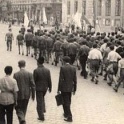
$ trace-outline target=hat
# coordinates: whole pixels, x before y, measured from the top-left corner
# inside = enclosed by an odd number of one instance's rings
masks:
[[[63,59],[64,62],[69,63],[70,61],[70,57],[68,56],[64,56]]]
[[[39,57],[37,61],[39,64],[43,64],[44,62],[44,57]]]

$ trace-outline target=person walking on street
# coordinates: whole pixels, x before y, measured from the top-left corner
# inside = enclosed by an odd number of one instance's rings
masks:
[[[95,80],[95,84],[98,84],[98,71],[100,66],[100,62],[101,63],[103,58],[102,55],[101,51],[97,49],[97,45],[95,42],[93,45],[93,49],[90,50],[88,57],[88,61],[90,62],[91,72],[92,79],[91,80],[93,83]]]
[[[14,78],[16,79],[18,86],[19,89],[18,96],[17,104],[16,109],[16,113],[18,117],[19,121],[19,124],[26,124],[25,115],[26,117],[27,108],[30,96],[31,94],[32,96],[32,100],[36,99],[35,98],[35,86],[33,78],[33,74],[32,74],[29,72],[25,70],[26,62],[24,60],[20,60],[18,63],[18,65],[20,69],[20,71],[19,71],[14,74]]]
[[[48,36],[46,40],[46,44],[47,58],[47,63],[49,63],[50,58],[52,55],[52,50],[54,42],[54,40],[52,39],[50,34],[48,34]]]
[[[27,57],[30,53],[30,48],[32,44],[33,36],[34,36],[31,31],[32,30],[28,29],[26,34],[25,35],[25,40],[24,40],[26,44],[26,53],[27,51],[26,55]]]
[[[83,76],[86,80],[88,73],[86,70],[86,64],[88,56],[90,49],[86,44],[86,42],[82,42],[82,44],[79,50],[78,57],[79,55],[79,60],[82,68],[81,72],[81,76]]]
[[[62,51],[61,47],[62,45],[62,41],[61,43],[59,36],[58,38],[57,36],[56,41],[53,46],[52,52],[55,52],[55,65],[56,67],[59,62],[59,60],[62,61]]]
[[[0,79],[0,124],[13,124],[13,111],[15,105],[16,107],[17,103],[17,96],[18,88],[16,80],[11,78],[12,70],[13,70],[11,66],[6,66],[4,70],[6,75],[6,76]],[[5,116],[6,114],[7,121],[5,121],[6,119],[5,120]]]
[[[51,77],[50,70],[46,68],[45,68],[43,64],[44,62],[44,57],[40,57],[37,61],[37,63],[38,67],[35,69],[33,74],[36,87],[36,96],[37,106],[38,120],[44,121],[45,120],[44,116],[44,112],[46,112],[45,105],[45,100],[44,98],[46,94],[46,93],[48,89],[50,93],[52,89],[52,86]]]
[[[25,25],[22,25],[21,30],[21,31],[24,37],[25,33],[25,29],[26,30],[24,26]]]
[[[121,83],[123,83],[123,88],[124,86],[124,52],[122,52],[121,55],[122,59],[120,61],[119,59],[118,66],[118,71],[117,75],[119,78],[118,82],[113,89],[116,91],[114,92],[118,92],[118,89]]]
[[[70,64],[70,57],[66,56],[64,56],[63,59],[64,65],[60,68],[59,81],[58,86],[58,90],[57,92],[59,95],[60,91],[63,99],[63,105],[64,115],[65,119],[64,120],[68,122],[72,122],[73,121],[72,116],[71,107],[70,109],[71,103],[71,101],[72,91],[74,95],[77,89],[77,81],[76,68],[75,68],[71,65]]]
[[[19,53],[20,55],[20,49],[21,47],[22,55],[24,55],[23,42],[24,44],[24,36],[21,31],[19,31],[19,35],[18,33],[16,40],[17,38],[17,41]]]
[[[36,60],[37,58],[38,49],[39,39],[38,32],[35,32],[35,36],[33,37],[32,44],[33,49],[32,58],[34,56]]]
[[[14,37],[11,29],[10,28],[8,33],[6,33],[5,37],[5,41],[7,41],[7,51],[12,51],[12,40],[14,40]]]

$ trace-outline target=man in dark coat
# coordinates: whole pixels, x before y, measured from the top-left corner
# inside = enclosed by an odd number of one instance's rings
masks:
[[[27,34],[25,34],[25,40],[24,40],[26,44],[26,49],[27,53],[26,55],[27,57],[29,53],[30,55],[30,48],[32,44],[33,36],[35,35],[32,34],[30,29],[28,29],[27,32]]]
[[[47,56],[47,63],[49,63],[49,60],[51,56],[53,46],[54,42],[54,40],[52,39],[50,34],[48,34],[48,36],[46,40],[46,44]]]
[[[16,38],[18,46],[19,53],[20,55],[20,51],[22,51],[22,55],[24,55],[23,42],[24,44],[24,36],[20,30],[19,33]]]
[[[16,112],[19,120],[19,124],[26,124],[25,118],[27,110],[27,108],[30,96],[32,93],[32,100],[34,100],[35,96],[35,86],[33,78],[33,75],[29,72],[25,70],[25,68],[26,62],[23,60],[22,60],[18,62],[18,65],[20,69],[20,71],[18,71],[18,72],[14,74],[14,78],[17,82],[18,88],[19,88],[18,97],[16,109]]]
[[[70,64],[74,65],[72,64],[75,62],[76,56],[78,49],[76,45],[73,41],[75,40],[73,38],[70,44],[69,42],[68,49],[68,55],[71,59]]]
[[[46,58],[46,40],[44,35],[46,34],[41,33],[39,39],[39,45],[38,43],[39,51],[39,57],[43,56],[44,57]]]
[[[37,61],[38,67],[39,68],[35,69],[33,74],[36,87],[36,93],[37,107],[37,111],[39,118],[37,119],[43,121],[45,120],[44,116],[44,112],[46,112],[45,107],[45,102],[44,98],[47,91],[48,89],[50,93],[52,89],[52,86],[51,77],[50,70],[46,68],[45,68],[43,64],[44,62],[44,57],[40,57]]]
[[[67,118],[63,120],[70,122],[74,121],[72,119],[72,115],[70,107],[71,103],[71,99],[72,93],[72,91],[74,95],[75,94],[77,87],[77,82],[76,69],[68,63],[70,62],[70,57],[66,56],[63,59],[64,63],[65,63],[60,69],[59,81],[58,88],[58,93],[60,93],[60,90],[63,98],[63,102],[64,104],[63,103],[64,117]]]
[[[34,53],[32,54],[32,58],[34,55],[35,59],[37,59],[37,55],[38,49],[39,39],[38,32],[35,32],[35,36],[33,38],[32,45]]]
[[[21,30],[21,31],[24,36],[25,32],[25,28],[24,25],[22,25]]]
[[[58,36],[55,43],[54,43],[52,51],[55,52],[55,65],[56,67],[59,62],[59,58],[61,60],[62,53],[62,49],[61,48],[62,42],[61,42],[59,37]]]
[[[86,41],[85,41],[83,42],[82,43],[82,44],[78,54],[80,63],[82,68],[81,75],[82,76],[86,79],[87,77],[86,64],[88,56],[88,54],[90,50],[90,48],[86,45]]]

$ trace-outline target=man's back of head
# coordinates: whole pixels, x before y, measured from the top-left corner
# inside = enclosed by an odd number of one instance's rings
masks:
[[[24,68],[26,66],[26,62],[24,60],[20,60],[18,63],[18,65],[20,68]]]

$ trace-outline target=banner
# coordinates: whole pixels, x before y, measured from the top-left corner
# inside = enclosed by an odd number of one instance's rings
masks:
[[[82,14],[77,12],[74,16],[73,19],[75,23],[75,25],[81,28],[82,27],[81,24],[81,18]]]
[[[24,14],[24,24],[25,28],[27,28],[29,24],[29,20],[26,12]]]
[[[43,7],[43,21],[46,25],[47,23],[47,19],[46,14],[45,7]]]

